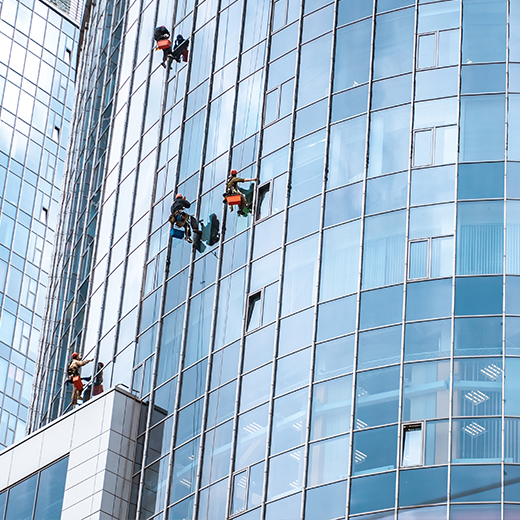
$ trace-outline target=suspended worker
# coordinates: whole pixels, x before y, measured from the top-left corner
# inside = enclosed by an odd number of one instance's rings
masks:
[[[175,42],[175,46],[172,50],[172,45],[170,39],[170,34],[168,30],[165,26],[160,26],[155,29],[154,34],[154,38],[157,43],[157,50],[163,50],[163,60],[161,64],[165,69],[168,59],[170,59],[170,64],[172,59],[180,63],[181,59],[186,62],[188,58],[188,49],[189,39],[185,40],[182,35],[178,35]]]
[[[191,205],[182,194],[178,193],[172,206],[171,207],[171,213],[169,220],[172,225],[179,228],[184,228],[185,232],[185,236],[184,238],[187,242],[192,243],[191,234],[191,229],[190,220],[192,225],[197,221],[183,210],[189,209]],[[193,232],[199,232],[198,227],[194,227]]]
[[[237,170],[233,169],[230,172],[230,177],[228,181],[225,196],[227,201],[227,197],[235,195],[240,195],[241,198],[239,204],[238,214],[244,216],[248,214],[251,209],[252,204],[252,200],[248,202],[246,198],[238,186],[239,183],[248,182],[256,182],[258,178],[244,179],[246,178],[237,177]],[[230,211],[233,211],[233,205],[228,202]]]
[[[71,357],[72,360],[68,368],[69,382],[73,384],[73,392],[72,396],[71,403],[74,407],[76,405],[79,398],[80,398],[83,386],[81,382],[80,372],[80,368],[85,365],[93,361],[93,359],[83,360],[78,352],[74,352]],[[74,378],[80,378],[75,380]]]

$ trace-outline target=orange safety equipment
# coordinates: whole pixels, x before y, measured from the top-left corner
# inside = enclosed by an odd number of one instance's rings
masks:
[[[79,357],[79,353],[75,352],[71,355],[72,360],[73,359],[75,359]]]
[[[237,175],[238,171],[237,173],[237,170],[233,169],[230,171],[230,175],[233,176]]]
[[[168,39],[164,39],[166,40],[161,40],[157,42],[157,49],[162,50],[168,49],[171,48],[171,41]]]
[[[78,391],[81,392],[83,389],[83,384],[80,376],[78,374],[77,376],[73,376],[72,380],[73,384]]]
[[[180,193],[178,193],[175,198],[178,199],[182,199],[183,197],[184,196]]]
[[[233,194],[235,195],[228,195],[226,198],[226,200],[229,206],[239,205],[242,201],[242,195],[238,194]]]

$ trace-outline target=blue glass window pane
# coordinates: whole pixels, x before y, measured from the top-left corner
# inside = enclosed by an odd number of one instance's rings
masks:
[[[312,15],[304,17],[302,40],[303,43],[311,40],[327,32],[332,30],[334,13],[333,6],[329,4],[329,6],[316,12]],[[305,3],[305,11],[308,12],[309,3]],[[327,0],[319,2],[323,5],[329,1]]]
[[[361,432],[354,433],[354,448],[353,475],[358,475],[370,473],[376,473],[396,468],[397,438],[398,429],[396,425],[390,427],[373,429]]]
[[[408,0],[377,0],[377,13],[387,11],[401,7],[412,5],[414,1]]]
[[[385,509],[394,507],[395,499],[395,487],[396,477],[394,472],[352,479],[350,494],[350,513],[353,514]],[[394,515],[393,511],[388,518],[393,518]],[[377,489],[377,493],[373,492]]]
[[[425,456],[425,465],[431,465],[444,464],[448,463],[449,445],[449,425],[448,421],[428,421],[426,425]]]
[[[505,113],[505,95],[488,95],[486,96],[463,96],[461,100],[460,133],[460,148],[459,161],[499,160],[503,159],[505,151],[504,133]]]
[[[442,357],[446,357],[450,355],[451,347],[451,320],[439,320],[435,321],[421,323],[407,324],[405,330],[405,361],[410,361]]]
[[[170,503],[175,502],[185,497],[195,490],[197,472],[200,436],[182,447],[174,451],[174,460],[171,487],[170,490]]]
[[[458,183],[458,198],[461,200],[467,199],[496,198],[502,198],[504,195],[504,162],[499,163],[459,164]]]
[[[520,416],[520,400],[518,396],[520,396],[520,378],[516,377],[520,369],[520,358],[506,358],[505,363],[505,371],[506,369],[505,378],[505,415],[513,415]]]
[[[429,504],[447,502],[448,467],[440,467],[438,468],[408,470],[400,472],[399,502],[399,506],[409,506]]]
[[[448,417],[449,413],[450,383],[450,363],[447,361],[439,362],[417,363],[405,365],[402,419],[404,421],[420,420],[433,418]]]
[[[402,285],[361,293],[360,329],[372,328],[402,322],[403,289]]]
[[[305,443],[306,430],[304,426],[307,421],[308,389],[303,389],[298,391],[276,399],[274,404],[272,434],[270,452],[273,455],[300,445]]]
[[[402,510],[398,512],[398,520],[445,520],[447,516],[447,508],[444,504],[444,506],[438,506],[412,509],[408,509]]]
[[[371,129],[369,143],[369,154],[368,177],[374,177],[401,170],[407,169],[409,160],[410,126],[410,105],[404,105],[371,114]]]
[[[512,465],[506,465],[504,473],[505,501],[517,502],[520,495],[520,467]]]
[[[239,348],[240,346],[238,342],[214,353],[213,357],[211,379],[211,390],[229,381],[235,377],[238,369]]]
[[[369,77],[372,23],[371,19],[360,22],[338,30],[337,35],[336,49],[334,67],[334,92],[342,90],[367,82]],[[346,0],[341,0],[340,4],[346,4]],[[365,10],[369,2],[367,1],[363,10]],[[346,11],[340,8],[340,11]]]
[[[363,197],[363,183],[357,183],[352,185],[329,192],[326,195],[325,218],[325,226],[330,226],[342,222],[354,219],[360,217]]]
[[[267,498],[269,500],[277,498],[302,488],[302,485],[304,457],[303,448],[300,448],[271,458],[269,468]]]
[[[177,445],[179,445],[198,434],[201,428],[204,399],[201,399],[183,409],[179,412],[177,433],[176,440]]]
[[[265,457],[265,447],[268,417],[268,405],[266,404],[239,416],[235,460],[235,470],[241,469],[253,463],[257,462]]]
[[[338,25],[346,24],[372,15],[373,5],[373,0],[340,0],[338,8]]]
[[[428,259],[429,243],[426,239],[421,241],[415,241],[410,243],[409,260],[409,279],[414,280],[412,279],[427,278],[428,276]]]
[[[316,443],[310,444],[309,457],[308,485],[313,486],[323,484],[348,477],[349,459],[349,435],[345,435]]]
[[[346,337],[340,338],[335,340],[317,344],[315,348],[315,356],[314,379],[316,381],[351,372],[353,368],[355,335],[351,335]]]
[[[381,81],[374,82],[372,89],[372,99],[371,110],[386,108],[397,105],[411,102],[411,85],[412,77],[409,73],[405,75]]]
[[[240,410],[242,411],[268,400],[270,392],[272,366],[269,364],[261,368],[249,373],[243,377],[241,393]]]
[[[330,299],[356,292],[358,288],[360,244],[361,236],[361,221],[358,220],[350,223],[325,230],[323,236],[320,294],[321,301]]]
[[[475,358],[473,359],[457,359],[454,364],[454,372],[458,375],[453,384],[453,416],[477,416],[500,415],[502,411],[502,382],[503,374],[501,358]]]
[[[452,279],[446,279],[440,280],[411,283],[407,287],[406,320],[411,321],[442,317],[451,315],[452,303]]]
[[[406,212],[399,211],[367,218],[365,222],[362,289],[368,289],[402,282],[404,277],[404,264],[406,244],[405,236],[406,222]]]
[[[321,197],[314,197],[314,198],[290,208],[289,210],[286,241],[289,242],[318,231],[320,225],[321,211]],[[272,277],[278,277],[278,273],[276,269],[271,269]],[[279,265],[279,258],[277,258],[278,262]]]
[[[518,120],[520,116],[520,95],[510,95],[508,101],[508,143],[517,142],[520,138],[520,126]],[[520,154],[516,146],[508,147],[507,156],[509,160],[520,160]],[[508,191],[508,198],[510,195]]]
[[[377,367],[400,362],[401,352],[401,345],[402,327],[400,326],[386,328],[360,333],[359,338],[357,366],[357,370]]]
[[[520,202],[516,201],[507,201],[506,212],[507,210],[506,227],[506,274],[520,274],[520,256],[519,252],[520,246]]]
[[[409,234],[411,239],[432,237],[435,236],[449,235],[453,234],[454,228],[454,204],[437,205],[410,209],[410,229]]]
[[[487,520],[501,520],[501,508],[500,504],[482,504],[478,505],[454,505],[450,506],[450,520],[465,520],[469,518],[475,518],[480,515]],[[505,513],[504,519],[508,518]]]
[[[437,31],[439,30],[459,27],[460,21],[460,5],[458,0],[452,0],[446,2],[421,6],[419,9],[418,26],[418,32],[421,33]]]
[[[317,341],[321,341],[354,332],[356,323],[357,311],[357,297],[355,295],[321,304],[318,309],[318,314]]]
[[[312,349],[308,348],[303,350],[282,358],[278,361],[275,386],[275,394],[276,396],[300,387],[309,383],[310,359]]]
[[[327,187],[330,188],[338,187],[362,179],[365,162],[366,132],[367,119],[366,116],[361,116],[332,126],[330,133],[329,158]]]
[[[506,61],[506,40],[507,0],[469,0],[464,3],[463,20],[462,63],[468,63],[502,61]]]
[[[298,108],[317,100],[326,96],[328,92],[331,62],[331,45],[332,41],[331,32],[301,47],[299,80],[298,87]]]
[[[356,399],[355,426],[357,429],[369,426],[376,426],[390,423],[397,422],[398,418],[399,390],[399,367],[391,367],[359,373],[357,378]]]
[[[301,493],[299,493],[266,505],[266,513],[265,520],[300,520],[301,500]]]
[[[455,321],[455,332],[454,349],[455,355],[478,355],[501,354],[502,350],[502,318],[457,318]]]
[[[505,428],[504,457],[507,462],[518,463],[520,462],[520,454],[519,445],[520,441],[519,437],[519,433],[520,419],[505,419]]]
[[[505,64],[481,65],[465,65],[462,67],[461,82],[461,94],[469,94],[495,92],[504,92],[506,85],[506,69]]]
[[[455,284],[455,315],[477,315],[502,314],[502,299],[503,281],[501,277],[470,277],[468,278],[457,278]]]
[[[52,520],[60,517],[62,507],[68,464],[68,457],[44,470],[40,475],[34,520]],[[3,509],[0,505],[0,511]]]
[[[506,314],[520,314],[520,277],[512,276],[506,276],[506,297],[505,302]]]
[[[281,356],[311,344],[313,337],[314,315],[314,309],[311,308],[307,310],[291,316],[282,320],[280,323],[279,350],[277,354]]]
[[[411,186],[411,201],[412,205],[426,204],[450,201],[454,200],[455,196],[455,169],[452,165],[418,170],[412,171]]]
[[[231,452],[231,443],[233,431],[233,420],[228,422],[206,433],[203,460],[207,462],[203,467],[201,486],[204,486],[221,478],[228,474],[229,468],[229,463]]]
[[[354,88],[334,95],[332,101],[332,122],[336,122],[340,120],[349,118],[363,113],[367,111],[368,93],[368,84],[360,87]]]
[[[401,174],[390,175],[376,179],[372,179],[367,182],[366,205],[366,214],[378,213],[406,207],[407,202],[408,182],[408,173],[399,173]]]
[[[512,318],[508,317],[506,320],[506,334],[505,341],[506,355],[520,355],[520,318]]]
[[[184,366],[188,366],[197,361],[207,354],[209,349],[210,331],[211,327],[214,291],[214,285],[208,289],[196,296],[191,300],[189,320],[188,321],[188,329],[186,343],[186,354]]]
[[[456,95],[458,86],[458,71],[456,67],[417,72],[416,79],[415,101],[419,101],[441,97],[446,97]]]
[[[350,423],[352,391],[352,376],[350,375],[315,385],[313,391],[313,396],[311,422],[311,440],[314,440],[350,431]]]
[[[412,8],[403,10],[379,16],[376,25],[375,45],[374,68],[374,79],[400,74],[411,71],[412,67],[412,60],[414,41],[414,22],[415,14]]]
[[[210,428],[217,424],[232,417],[235,409],[236,385],[236,381],[234,381],[209,394],[209,402],[208,406],[206,428]]]
[[[272,325],[247,336],[245,341],[244,354],[244,362],[243,371],[247,372],[271,360],[273,355],[273,350],[275,327]],[[235,365],[235,374],[237,368]]]
[[[295,142],[294,147],[292,172],[291,183],[291,193],[290,200],[291,204],[299,202],[311,196],[321,192],[323,180],[324,157],[325,149],[325,131],[323,130]]]
[[[299,138],[314,131],[326,126],[328,112],[327,99],[314,104],[297,112],[296,116],[295,139]],[[365,110],[360,111],[362,112],[366,110],[366,101],[365,103]]]
[[[206,359],[183,372],[182,381],[181,401],[180,406],[187,404],[204,394],[207,368],[207,359]]]
[[[500,501],[501,487],[501,470],[500,466],[481,465],[473,465],[471,466],[452,466],[451,485],[451,500],[454,502],[485,501]]]
[[[464,275],[487,274],[501,273],[503,268],[503,229],[504,213],[503,202],[465,202],[458,204],[457,229],[457,258],[456,273]]]
[[[346,505],[347,482],[345,481],[326,486],[312,489],[308,491],[306,495],[305,512],[305,516],[306,520],[331,520],[340,517],[345,513]],[[325,503],[326,507],[324,508]]]
[[[5,520],[31,520],[35,501],[36,487],[38,475],[34,475],[9,490],[9,496],[5,518]]]

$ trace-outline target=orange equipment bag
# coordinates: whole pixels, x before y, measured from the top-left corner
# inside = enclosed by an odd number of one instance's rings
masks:
[[[73,384],[77,390],[81,392],[83,389],[83,384],[80,376],[78,374],[77,376],[73,376],[72,380]]]
[[[242,200],[242,196],[239,194],[235,195],[230,195],[226,197],[227,202],[229,206],[238,205],[240,204]]]
[[[171,41],[168,39],[164,40],[161,40],[157,42],[157,49],[163,50],[171,47]]]

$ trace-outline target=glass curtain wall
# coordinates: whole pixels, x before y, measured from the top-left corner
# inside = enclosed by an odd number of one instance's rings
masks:
[[[514,518],[519,514],[518,482],[520,405],[515,381],[520,362],[520,267],[517,259],[520,215],[520,155],[516,146],[520,85],[520,6],[508,0],[299,0],[107,1],[92,6],[80,64],[81,85],[68,170],[68,195],[48,323],[39,399],[34,408],[33,428],[69,409],[64,367],[75,349],[104,363],[105,386],[123,383],[148,406],[141,422],[133,476],[131,518],[220,520],[227,517],[249,520],[419,519]],[[202,229],[201,243],[195,247],[169,236],[168,214],[174,193],[185,194]],[[152,29],[160,24],[190,38],[190,59],[165,71],[153,50]],[[226,174],[233,167],[244,178],[258,178],[252,214],[243,218],[222,205]],[[94,362],[83,373],[95,376]]]
[[[52,272],[51,255],[56,229],[66,149],[72,115],[77,47],[79,29],[75,24],[39,0],[4,0],[0,5],[0,297],[0,450],[23,437],[25,433],[36,361],[38,356],[38,338],[43,326],[45,296]]]

